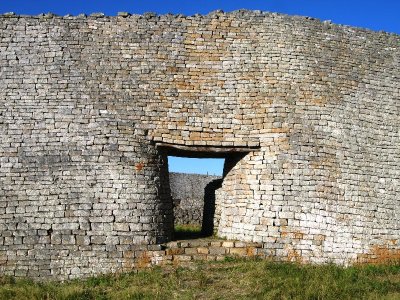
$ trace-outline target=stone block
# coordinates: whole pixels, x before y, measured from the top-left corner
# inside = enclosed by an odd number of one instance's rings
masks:
[[[242,256],[246,256],[247,254],[247,249],[245,248],[230,248],[229,250],[229,254],[233,255]]]
[[[399,36],[291,17],[247,11],[193,17],[120,14],[114,18],[99,14],[59,17],[50,14],[37,16],[0,15],[0,99],[7,99],[0,107],[0,245],[2,274],[62,280],[171,262],[173,256],[187,263],[192,259],[220,260],[225,255],[261,255],[313,263],[333,262],[348,265],[355,261],[375,262],[400,249],[397,209],[399,205],[399,122],[397,113],[399,94]],[[214,186],[209,175],[180,175],[175,187],[172,173],[168,174],[166,155],[225,156],[223,183]],[[230,240],[183,241],[170,244],[167,259],[160,244],[169,240],[173,221],[200,224],[210,211],[218,235]],[[248,43],[256,36],[257,44]]]
[[[209,250],[209,254],[214,255],[223,255],[227,253],[227,249],[223,247],[210,247]]]
[[[233,248],[235,245],[236,244],[232,241],[226,241],[222,242],[222,247],[229,248]]]
[[[207,247],[198,247],[197,249],[197,253],[200,254],[209,254],[209,248]]]

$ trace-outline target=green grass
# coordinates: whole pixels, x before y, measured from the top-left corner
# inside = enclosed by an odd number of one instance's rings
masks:
[[[371,265],[343,268],[332,265],[315,266],[284,263],[276,263],[258,260],[244,260],[228,259],[224,262],[200,263],[191,268],[156,268],[129,274],[110,275],[90,278],[85,280],[76,280],[63,283],[37,283],[27,280],[16,280],[10,277],[0,277],[0,299],[149,299],[336,299],[400,299],[400,265],[375,266]]]
[[[202,232],[202,226],[200,225],[188,224],[179,224],[174,226],[174,240],[198,239],[200,238],[215,239],[219,239],[220,240],[225,238],[217,237],[217,234],[209,235],[203,233],[205,232]]]
[[[201,238],[203,237],[201,225],[182,224],[184,225],[175,225],[174,232],[174,239],[178,240],[193,239]]]

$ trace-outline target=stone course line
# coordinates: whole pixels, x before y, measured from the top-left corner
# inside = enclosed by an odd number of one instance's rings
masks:
[[[218,11],[205,15],[132,15],[124,13],[111,17],[100,14],[61,17],[51,14],[35,16],[0,15],[0,274],[41,279],[63,280],[135,268],[135,259],[151,248],[153,257],[163,257],[165,250],[157,247],[172,240],[174,216],[168,169],[168,155],[226,158],[222,183],[213,185],[215,197],[213,228],[220,238],[246,243],[260,243],[267,256],[277,259],[310,263],[332,263],[346,265],[357,263],[380,263],[400,259],[400,35],[332,24],[311,18],[242,10],[229,13]],[[191,260],[193,255],[223,256],[221,247],[185,247],[179,260]],[[232,252],[243,253],[245,247],[234,247]]]

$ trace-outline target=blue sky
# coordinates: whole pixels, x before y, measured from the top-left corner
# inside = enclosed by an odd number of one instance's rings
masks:
[[[0,0],[0,13],[11,12],[22,14],[35,15],[50,12],[60,15],[70,14],[75,15],[82,13],[89,14],[95,12],[102,12],[108,15],[115,15],[121,11],[129,12],[133,14],[141,14],[145,12],[154,12],[160,14],[171,13],[189,15],[197,13],[206,14],[211,11],[221,9],[227,12],[239,9],[249,9],[283,13],[291,15],[299,15],[308,16],[324,20],[330,20],[335,23],[367,28],[374,30],[381,30],[400,34],[400,0],[268,0],[249,0],[245,1],[233,0],[220,1],[216,0],[185,0],[159,0],[155,1],[125,0]],[[207,159],[196,159],[189,161],[178,158],[170,157],[170,171],[210,174],[222,174],[223,160]]]
[[[161,14],[166,13],[179,13],[187,15],[198,13],[204,14],[217,9],[221,9],[225,11],[230,11],[245,8],[284,13],[292,15],[304,15],[318,18],[324,20],[331,20],[335,23],[355,26],[378,30],[400,33],[400,0],[394,0],[271,0],[249,0],[245,1],[233,0],[191,0],[149,0],[145,1],[135,0],[0,0],[0,13],[11,11],[20,14],[35,14],[51,12],[61,15],[85,13],[102,12],[108,15],[116,15],[120,10],[138,14],[151,11]]]
[[[170,172],[195,173],[201,174],[216,175],[222,175],[224,160],[222,159],[198,158],[190,158],[174,157],[170,156],[168,159]]]

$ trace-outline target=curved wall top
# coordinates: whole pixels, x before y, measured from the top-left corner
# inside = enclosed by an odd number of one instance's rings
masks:
[[[359,260],[378,260],[399,257],[400,146],[400,36],[332,24],[312,19],[257,12],[239,11],[198,16],[151,15],[119,17],[0,16],[0,269],[8,274],[64,278],[80,276],[128,267],[131,245],[162,242],[170,237],[172,221],[165,153],[158,148],[158,144],[213,151],[227,149],[244,149],[250,152],[239,161],[228,159],[224,182],[216,198],[221,214],[217,232],[224,237],[264,242],[274,256],[305,261],[347,263]]]

